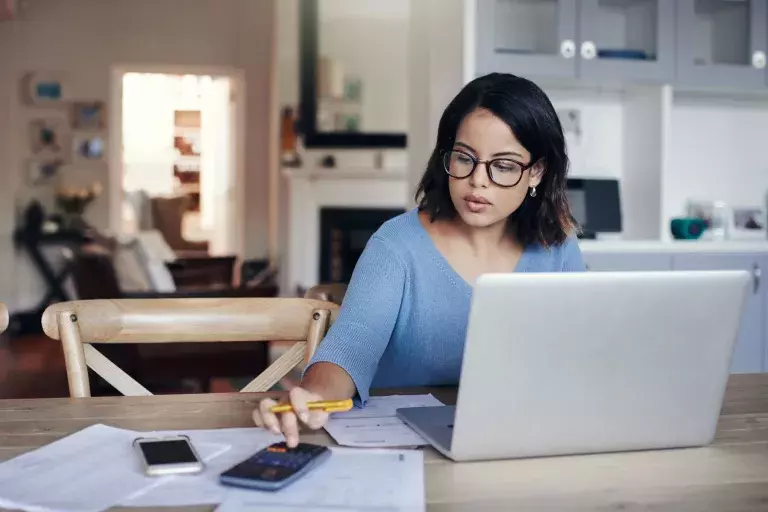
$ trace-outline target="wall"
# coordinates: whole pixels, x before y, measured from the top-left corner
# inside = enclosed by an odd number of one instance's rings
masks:
[[[299,0],[280,0],[276,2],[277,20],[277,96],[280,106],[290,106],[297,110],[299,102],[299,30],[300,4]],[[330,150],[301,148],[301,153],[304,169],[315,169],[323,157],[330,154],[335,155],[338,167],[368,169],[374,167],[374,151],[363,149]],[[277,248],[280,269],[284,269],[289,267],[288,245],[290,234],[289,219],[290,215],[289,208],[291,198],[290,179],[280,174],[279,185],[276,195],[278,218],[276,225],[278,226]],[[330,2],[331,9],[322,9],[322,16],[332,19],[344,15],[345,11],[339,7],[348,7],[355,5],[360,8],[382,10],[390,12],[390,17],[399,12],[386,2],[350,4],[348,0],[344,0],[342,5],[337,2]],[[405,168],[407,164],[407,152],[400,149],[383,150],[383,165],[388,168]],[[406,25],[391,35],[398,39],[397,44],[400,49],[405,45],[413,51]],[[366,40],[355,40],[353,36],[347,34],[343,38],[348,44],[354,42],[354,46],[361,55],[366,55]],[[295,291],[290,289],[287,272],[280,272],[281,292],[291,295]],[[409,102],[412,101],[412,94],[407,92]],[[405,86],[408,81],[401,81]],[[360,14],[356,8],[355,15]],[[402,0],[396,4],[403,4]]]
[[[664,188],[663,209],[665,219],[684,214],[686,202],[689,198],[708,200],[721,200],[732,206],[750,206],[765,207],[768,188],[768,160],[766,156],[766,135],[768,131],[768,98],[742,99],[675,94],[673,103],[671,125],[671,150],[670,161],[664,176]]]
[[[407,83],[408,37],[407,29],[410,12],[409,0],[364,0],[321,0],[319,10],[319,55],[330,57],[343,66],[344,74],[362,78],[361,130],[375,132],[402,132],[406,131],[408,99]]]
[[[438,123],[445,107],[470,77],[472,58],[465,58],[474,52],[472,45],[468,43],[472,38],[472,11],[464,0],[419,0],[412,3],[409,29],[411,38],[408,73],[409,84],[408,173],[408,206],[416,205],[413,197],[437,138]]]
[[[272,93],[271,83],[275,0],[132,0],[128,2],[121,0],[27,0],[17,21],[0,24],[0,150],[0,171],[4,185],[0,190],[0,233],[3,265],[0,269],[0,296],[7,301],[25,307],[38,299],[31,291],[40,289],[34,272],[16,272],[23,264],[7,256],[12,252],[9,239],[14,227],[13,205],[15,197],[24,193],[21,180],[26,154],[27,120],[35,111],[19,104],[19,80],[27,70],[56,70],[67,74],[72,98],[110,100],[110,69],[119,65],[216,66],[243,70],[245,77],[245,194],[246,198],[245,245],[246,256],[263,257],[268,251],[268,199],[267,186],[270,150],[268,141]],[[99,228],[108,226],[109,199],[106,193],[93,207],[89,217]],[[106,169],[99,169],[75,179],[100,179],[107,190],[109,177]]]
[[[623,125],[625,110],[625,92],[616,90],[597,88],[567,88],[560,86],[553,86],[546,82],[540,82],[534,78],[534,82],[541,86],[560,115],[565,111],[573,109],[579,111],[580,121],[580,133],[566,132],[566,142],[570,165],[569,176],[581,178],[622,178],[623,156],[625,143]]]

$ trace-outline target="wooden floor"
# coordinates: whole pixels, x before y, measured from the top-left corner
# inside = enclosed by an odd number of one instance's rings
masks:
[[[4,335],[0,335],[0,399],[19,398],[55,398],[69,396],[63,354],[59,343],[41,334],[21,337],[12,339]],[[237,391],[226,379],[213,379],[211,383],[211,392],[222,393]]]
[[[68,389],[63,354],[59,343],[52,340],[43,335],[32,335],[12,339],[7,336],[0,337],[0,398],[23,398],[64,397],[68,396]]]

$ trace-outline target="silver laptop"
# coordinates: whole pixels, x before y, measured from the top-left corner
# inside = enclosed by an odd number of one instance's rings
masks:
[[[729,373],[731,360],[750,281],[750,273],[739,271],[669,272],[593,272],[550,274],[509,274],[480,276],[474,291],[456,406],[399,409],[397,415],[447,457],[461,461],[700,446],[713,440]]]

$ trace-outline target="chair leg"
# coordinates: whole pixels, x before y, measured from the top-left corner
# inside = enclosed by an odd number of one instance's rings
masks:
[[[90,386],[88,375],[88,368],[86,364],[84,352],[77,323],[77,315],[72,312],[60,312],[57,319],[59,330],[65,361],[70,394],[71,397],[91,397]]]

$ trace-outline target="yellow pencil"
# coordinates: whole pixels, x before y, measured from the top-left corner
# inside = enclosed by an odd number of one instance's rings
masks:
[[[353,408],[353,402],[350,398],[345,400],[309,402],[307,406],[309,410],[321,409],[325,412],[346,412]],[[274,406],[269,410],[273,413],[281,413],[294,411],[291,404],[279,404],[281,405]]]

